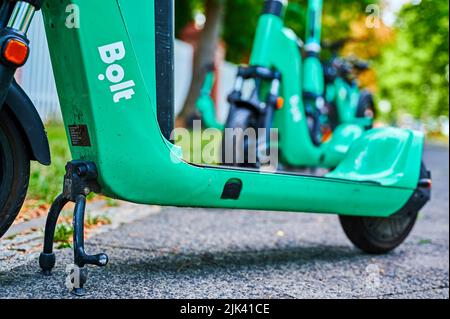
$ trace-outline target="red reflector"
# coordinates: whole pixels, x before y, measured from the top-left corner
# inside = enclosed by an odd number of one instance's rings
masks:
[[[423,179],[419,181],[419,186],[420,188],[431,189],[433,185],[433,184],[431,179]]]
[[[21,41],[14,39],[8,41],[4,48],[3,56],[7,61],[16,65],[22,65],[26,62],[28,55],[28,50],[29,50],[27,45]]]
[[[282,109],[284,105],[284,99],[281,97],[280,96],[277,100],[277,104],[276,106],[278,110]]]

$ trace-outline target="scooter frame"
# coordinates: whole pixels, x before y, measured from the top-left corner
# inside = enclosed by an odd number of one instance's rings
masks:
[[[171,2],[163,6],[162,1],[135,3],[122,0],[106,0],[101,3],[85,0],[69,1],[46,1],[44,13],[51,54],[64,120],[70,140],[73,159],[96,163],[102,194],[144,204],[314,212],[371,216],[389,216],[401,209],[417,189],[423,146],[423,135],[417,132],[395,129],[374,130],[360,141],[369,147],[376,144],[380,154],[392,151],[385,145],[396,146],[395,162],[384,164],[386,169],[360,178],[323,178],[265,173],[216,167],[205,167],[193,165],[182,160],[180,150],[169,141],[170,136],[162,133],[170,130],[157,114],[168,113],[173,109],[172,98],[167,96],[167,92],[172,92],[172,82],[156,71],[156,66],[164,64],[169,71],[173,64],[173,56],[158,53],[157,45],[167,47],[169,39],[156,39],[155,24],[162,28],[155,19],[155,12],[171,9]],[[80,29],[69,29],[64,25],[67,18],[66,8],[69,3],[78,4],[82,13]],[[279,41],[286,41],[284,54],[298,56],[298,50],[287,29]],[[109,82],[104,73],[120,69],[124,76],[120,84]],[[233,181],[239,181],[241,190],[230,199],[226,198]],[[297,97],[299,85],[284,86],[286,96]],[[292,66],[277,59],[273,63],[283,70]],[[112,93],[118,85],[126,86],[125,92]],[[119,100],[114,100],[118,93],[133,94]],[[272,50],[254,50],[270,56]],[[299,84],[299,79],[292,78],[285,82]],[[349,153],[349,160],[361,155]],[[273,19],[272,25],[281,24],[280,20]],[[166,30],[165,37],[171,38],[171,32]],[[378,198],[384,198],[385,202],[381,206]],[[379,139],[385,143],[370,143]],[[74,71],[67,77],[67,69]],[[324,191],[328,200],[323,202]],[[141,27],[144,20],[147,27]],[[348,205],[350,198],[354,205]],[[166,27],[172,24],[167,20]]]

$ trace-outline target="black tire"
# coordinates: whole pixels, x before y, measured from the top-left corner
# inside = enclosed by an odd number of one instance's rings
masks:
[[[369,254],[385,254],[395,249],[403,243],[412,231],[417,220],[419,212],[410,212],[412,213],[397,215],[387,218],[358,217],[344,216],[340,216],[340,221],[344,231],[348,238],[356,247]],[[421,174],[421,178],[425,178],[429,175],[424,165],[422,165]]]
[[[393,250],[402,244],[409,235],[413,228],[417,220],[418,212],[403,216],[395,216],[387,218],[354,217],[344,216],[340,216],[340,221],[344,231],[348,238],[356,247],[369,254],[385,254]]]
[[[30,174],[30,161],[26,145],[23,139],[20,131],[15,124],[10,114],[9,115],[5,108],[0,112],[0,238],[5,234],[12,224],[17,216],[23,204],[27,192]]]
[[[225,127],[222,140],[222,149],[221,160],[222,165],[228,166],[241,167],[255,168],[259,165],[253,159],[253,153],[249,155],[249,150],[252,152],[256,151],[256,147],[250,146],[257,142],[257,137],[253,139],[248,138],[244,133],[247,129],[256,127],[256,121],[254,112],[248,108],[232,105],[230,111]],[[237,129],[240,129],[241,134],[235,134],[240,131],[232,131]],[[232,143],[227,143],[227,141],[232,141]]]
[[[374,100],[373,96],[370,92],[366,91],[362,91],[358,105],[357,114],[355,115],[359,118],[372,118],[374,121],[376,117],[376,109]],[[369,129],[373,128],[373,124],[372,126],[367,128],[368,129]]]
[[[327,103],[328,121],[330,127],[333,132],[339,125],[339,117],[337,108],[335,103]]]

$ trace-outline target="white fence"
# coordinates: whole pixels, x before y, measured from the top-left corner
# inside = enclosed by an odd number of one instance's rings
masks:
[[[39,11],[33,21],[28,35],[31,41],[31,51],[28,63],[20,70],[18,81],[26,92],[27,92],[37,108],[39,113],[44,121],[56,119],[60,119],[59,103],[51,64],[49,54],[41,13]]]
[[[19,71],[18,81],[31,98],[35,105],[44,122],[52,120],[60,120],[61,116],[55,83],[42,19],[42,15],[38,11],[29,32],[29,36],[31,43],[31,53],[28,63]],[[192,77],[192,72],[193,50],[190,45],[177,40],[175,44],[175,110],[177,114],[180,112],[187,95]],[[219,93],[219,120],[225,121],[228,111],[228,106],[226,100],[227,94],[231,91],[236,71],[236,67],[228,63],[223,63],[221,70],[221,75]]]

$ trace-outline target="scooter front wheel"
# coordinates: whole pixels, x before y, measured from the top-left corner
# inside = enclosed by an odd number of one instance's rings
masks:
[[[10,114],[4,107],[0,114],[0,238],[5,234],[17,216],[22,206],[27,192],[30,173],[30,161],[26,145],[23,140],[22,135],[20,131],[15,124]]]
[[[358,106],[357,113],[357,117],[360,118],[366,118],[370,119],[374,122],[376,117],[376,109],[374,99],[371,93],[364,90],[361,94],[360,100]],[[369,129],[373,128],[373,122],[372,125],[366,128]]]
[[[251,129],[255,126],[255,115],[253,111],[244,107],[239,107],[235,105],[231,105],[230,113],[227,120],[223,134],[222,145],[221,163],[225,166],[229,166],[249,168],[258,168],[257,147],[257,138],[256,134],[257,130],[254,130],[255,134],[254,136],[246,134],[246,130]]]

